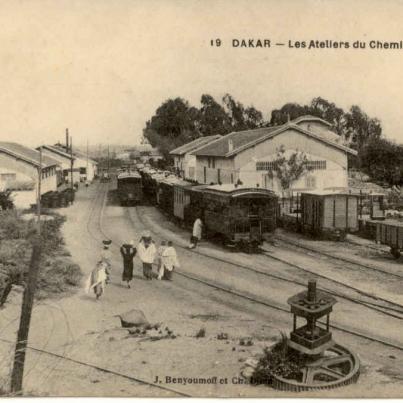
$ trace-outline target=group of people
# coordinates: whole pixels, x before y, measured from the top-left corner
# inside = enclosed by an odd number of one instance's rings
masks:
[[[159,247],[157,248],[149,231],[144,231],[136,248],[134,241],[124,243],[120,248],[120,252],[123,259],[123,266],[122,281],[126,283],[128,288],[130,288],[130,284],[133,278],[134,262],[134,258],[137,254],[142,263],[143,275],[146,280],[151,280],[155,278],[159,280],[165,280],[172,281],[174,269],[180,267],[176,251],[171,241],[162,241]],[[96,266],[91,273],[88,279],[86,287],[87,291],[93,290],[97,299],[103,294],[105,287],[109,280],[111,265],[111,255],[110,248],[111,240],[103,241],[103,247],[101,253],[101,257]],[[156,269],[155,273],[153,270],[153,265]]]
[[[139,243],[136,248],[133,240],[123,244],[120,248],[120,252],[123,259],[123,266],[122,281],[126,282],[128,289],[133,278],[134,262],[134,258],[137,254],[142,263],[143,275],[146,280],[151,280],[155,278],[159,280],[165,280],[172,281],[174,269],[180,267],[176,251],[172,242],[163,240],[157,248],[149,230],[142,233]],[[86,287],[87,291],[93,290],[97,299],[101,296],[104,291],[106,285],[109,281],[111,266],[110,240],[104,240],[101,253],[101,257],[96,266],[89,276]],[[196,247],[201,238],[203,224],[199,216],[194,222],[192,234],[189,246],[191,249]],[[156,269],[155,273],[153,270],[153,265]]]

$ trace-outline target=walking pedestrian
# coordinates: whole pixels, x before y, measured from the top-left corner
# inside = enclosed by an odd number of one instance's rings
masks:
[[[172,281],[173,272],[175,268],[179,268],[180,266],[177,256],[177,254],[172,242],[168,240],[168,244],[165,250],[163,251],[162,256],[162,263],[161,267],[162,277],[165,281],[166,280]]]
[[[86,292],[89,293],[91,289],[93,290],[97,300],[103,294],[106,286],[108,274],[107,273],[107,266],[106,262],[101,260],[97,264],[89,276],[86,286]]]
[[[107,278],[106,279],[106,283],[109,283],[110,279],[110,275],[112,267],[111,262],[111,253],[110,249],[109,249],[112,242],[111,240],[104,240],[103,243],[103,247],[101,253],[101,257],[100,261],[105,263],[106,267],[105,269]]]
[[[149,231],[145,231],[142,235],[141,239],[138,245],[137,250],[139,257],[142,262],[143,268],[143,273],[144,277],[148,280],[152,280],[152,265],[155,259],[156,254],[156,250],[154,242]]]
[[[157,251],[156,260],[155,264],[156,263],[158,275],[158,280],[161,280],[163,275],[162,259],[162,255],[167,246],[166,247],[166,242],[167,241],[163,240],[160,245]]]
[[[137,251],[135,247],[134,246],[134,241],[131,241],[126,243],[121,246],[120,250],[123,260],[123,266],[122,281],[126,281],[127,283],[127,287],[130,288],[130,282],[132,281],[133,277],[133,260],[135,256]]]
[[[194,223],[192,235],[189,247],[191,249],[196,247],[198,243],[201,239],[202,234],[202,230],[203,224],[201,219],[200,216],[198,216]]]

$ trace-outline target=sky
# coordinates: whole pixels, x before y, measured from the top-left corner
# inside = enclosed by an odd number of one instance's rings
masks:
[[[17,1],[1,1],[0,26],[0,140],[18,142],[31,146],[64,140],[65,127],[69,128],[74,144],[134,144],[140,141],[144,125],[164,100],[179,96],[198,106],[202,94],[207,93],[218,99],[228,92],[245,105],[253,105],[269,119],[271,110],[280,107],[287,102],[308,103],[313,97],[320,96],[346,109],[354,104],[359,105],[369,116],[381,119],[384,136],[403,143],[402,115],[403,93],[403,49],[352,49],[352,43],[357,40],[367,43],[372,40],[386,42],[403,40],[403,1],[381,1],[257,0],[211,1],[181,0],[79,0],[21,0]],[[313,49],[289,48],[288,41],[304,41],[308,44],[310,40],[349,41],[350,49]],[[271,41],[271,48],[241,48],[232,46],[232,39],[267,39]],[[210,40],[221,38],[221,47],[211,46]],[[279,42],[286,46],[275,46]]]

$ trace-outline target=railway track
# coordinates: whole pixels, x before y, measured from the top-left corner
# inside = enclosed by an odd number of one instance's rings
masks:
[[[368,300],[364,301],[350,296],[344,293],[338,292],[329,288],[322,288],[320,289],[336,297],[345,299],[346,300],[359,305],[365,306],[370,309],[399,320],[403,320],[403,305],[400,305],[393,302],[364,292],[357,288],[323,275],[318,274],[314,272],[285,260],[270,255],[267,251],[263,253],[268,257],[290,267],[295,268],[317,278],[321,278],[332,283],[336,284],[362,296]],[[263,276],[281,281],[298,285],[305,287],[305,282],[300,281],[257,269],[248,265],[237,263],[230,260],[219,258],[203,252],[198,249],[190,252],[219,261],[223,263],[230,264],[238,267],[258,274]],[[146,225],[138,213],[138,219],[144,227],[148,229]],[[189,252],[188,248],[178,245],[181,248]],[[383,304],[377,303],[377,301],[383,302]]]
[[[371,265],[360,263],[350,259],[339,256],[332,255],[332,254],[314,249],[300,243],[289,240],[284,238],[280,236],[276,236],[276,239],[284,243],[300,249],[308,251],[317,255],[317,256],[321,256],[340,262],[347,263],[352,266],[354,266],[360,270],[369,270],[390,276],[398,279],[403,280],[403,275],[384,270],[378,267]],[[353,270],[357,270],[355,269],[344,266],[348,269]]]
[[[289,313],[289,310],[278,304],[268,302],[258,298],[254,295],[248,295],[243,292],[239,292],[233,289],[198,277],[180,270],[174,271],[181,276],[213,288],[233,295],[280,311]],[[185,247],[176,243],[177,247],[191,253],[224,263],[255,272],[277,280],[279,280],[305,287],[307,285],[304,283],[274,275],[269,274],[242,264],[238,264],[228,260],[215,257],[197,250],[190,250]],[[403,351],[403,345],[402,345],[368,335],[337,325],[333,324],[332,327],[339,331],[371,341],[380,343],[387,346]],[[392,318],[401,320],[402,316],[386,312],[382,309],[378,309],[374,306],[357,301],[352,300],[352,302],[365,306],[369,309],[375,310],[383,315],[391,316]],[[136,219],[140,222],[144,229],[149,229],[158,239],[158,234],[145,224],[141,217],[141,214],[136,213]]]

